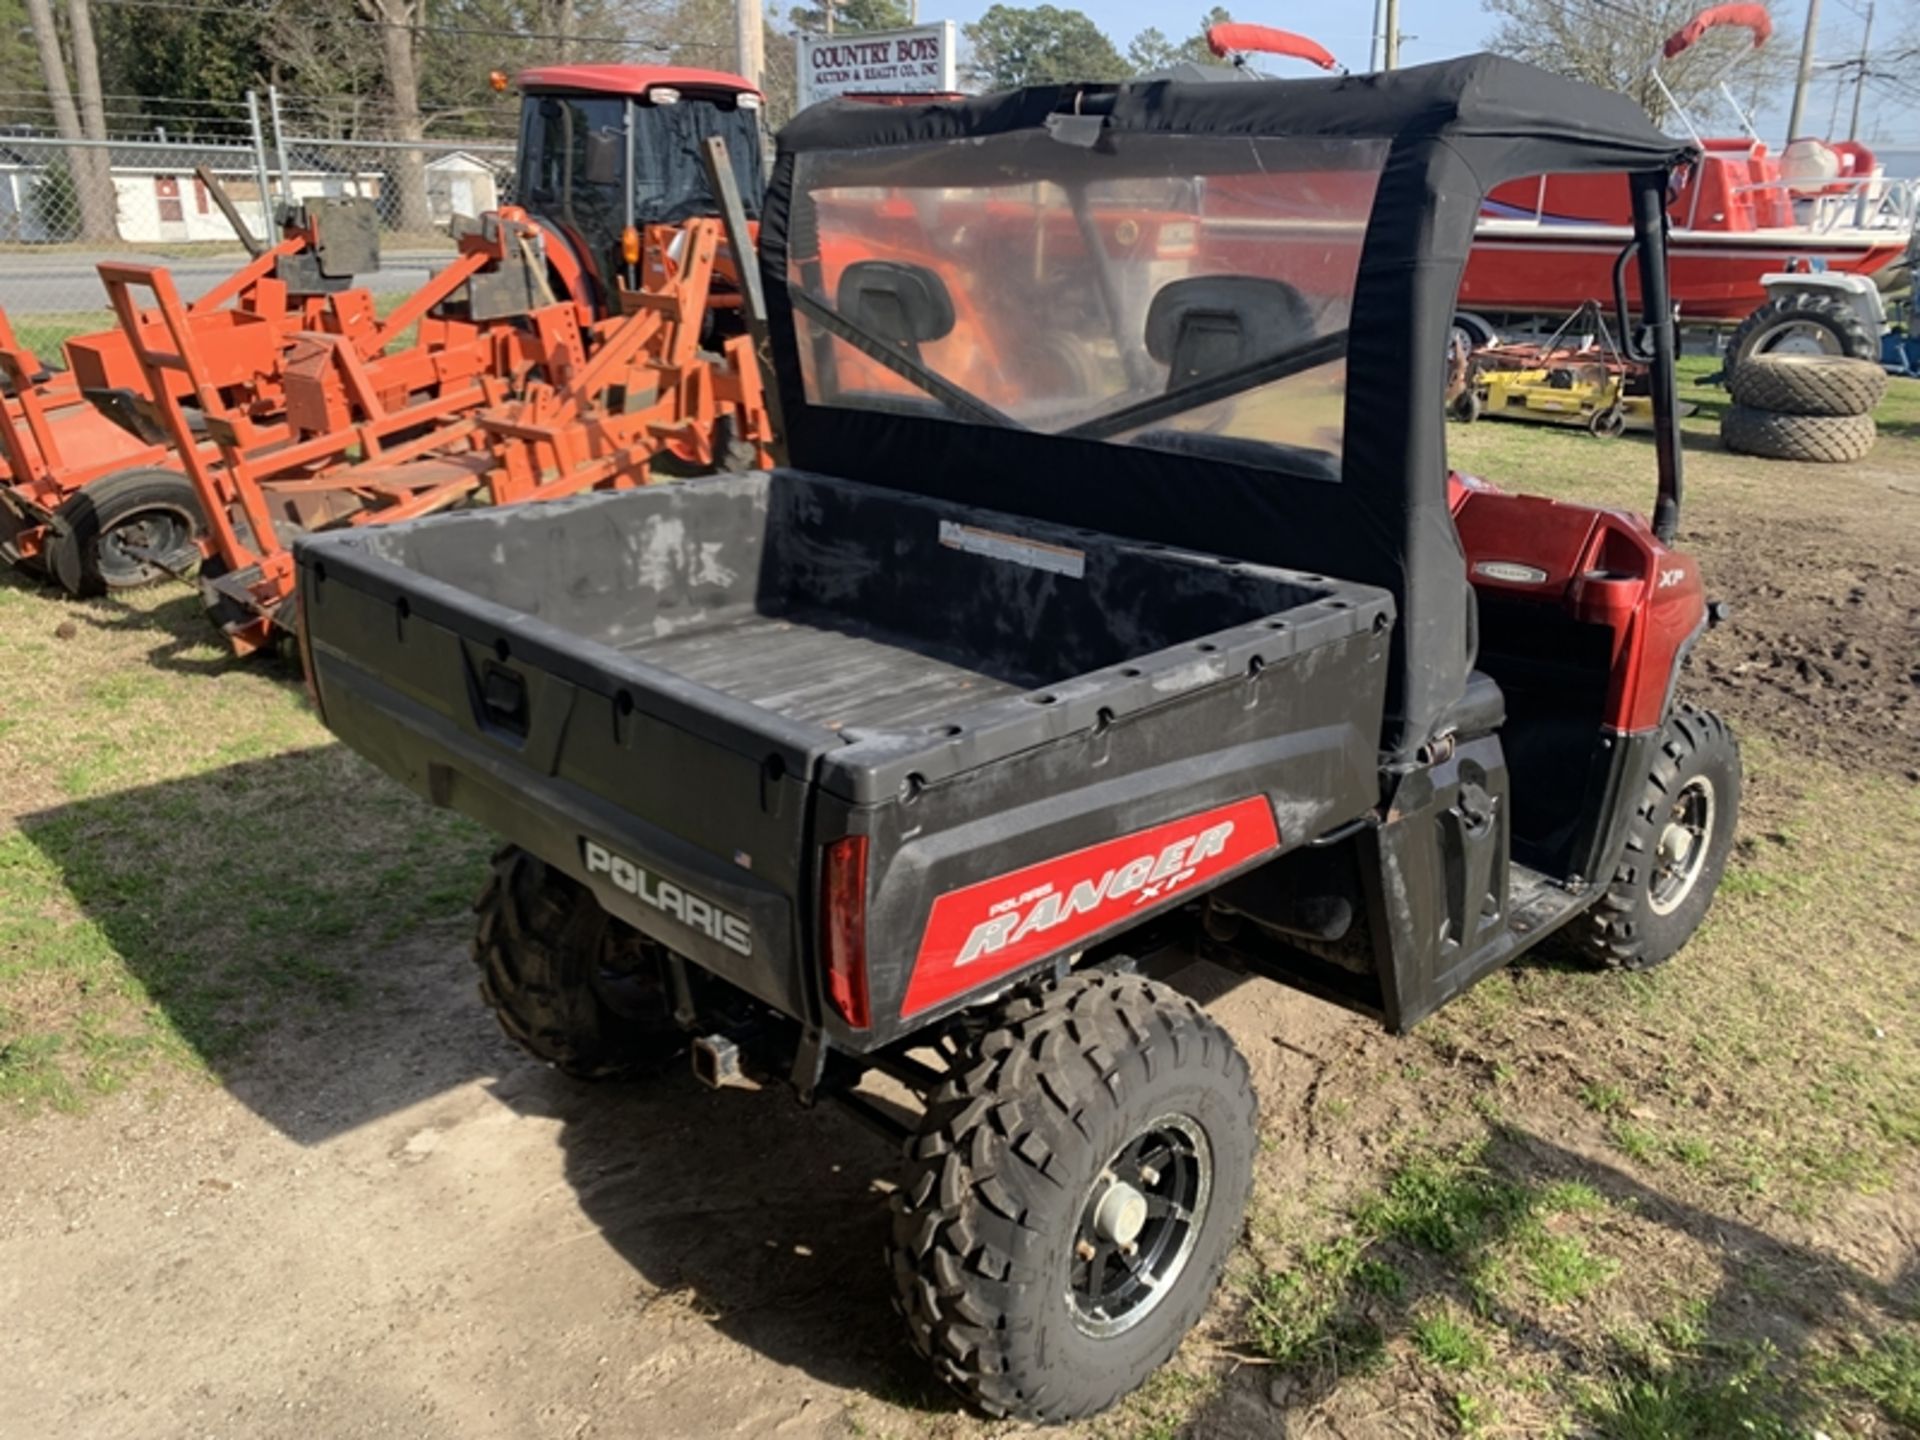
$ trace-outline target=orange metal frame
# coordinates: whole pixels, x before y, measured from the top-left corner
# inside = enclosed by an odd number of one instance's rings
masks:
[[[404,307],[373,335],[343,333],[338,325],[293,336],[285,366],[287,423],[263,427],[227,399],[228,357],[207,346],[164,269],[111,263],[100,270],[163,422],[208,515],[206,550],[220,570],[202,584],[212,601],[239,609],[224,627],[242,654],[269,643],[294,594],[293,560],[282,532],[401,521],[482,496],[498,505],[650,482],[652,463],[664,450],[694,464],[711,464],[720,417],[729,417],[735,436],[765,449],[772,439],[757,364],[745,336],[726,341],[718,360],[699,350],[722,231],[718,219],[694,219],[682,227],[648,227],[638,290],[622,294],[622,316],[583,328],[570,300],[543,306],[516,323],[486,325],[414,311],[423,326],[445,326],[440,343],[381,355],[377,335],[393,336],[412,321]],[[466,237],[459,284],[476,272],[489,253],[479,237]],[[185,401],[197,407],[213,444],[194,444]],[[159,324],[142,326],[134,290],[150,291]],[[502,226],[497,244],[520,244],[518,229]]]
[[[125,334],[116,328],[66,341],[69,369],[50,371],[18,337],[5,313],[0,311],[0,373],[8,392],[0,403],[0,457],[5,459],[6,474],[0,477],[0,526],[11,526],[0,541],[12,559],[33,560],[44,551],[49,526],[60,506],[89,482],[133,468],[169,464],[170,445],[143,441],[100,412],[83,392],[90,384],[111,385],[138,381],[138,369]],[[198,324],[210,325],[216,312],[270,318],[282,328],[301,329],[309,321],[304,310],[288,311],[285,287],[271,277],[279,258],[298,254],[313,242],[310,232],[293,232],[185,308]],[[150,326],[154,317],[142,314],[140,324]]]

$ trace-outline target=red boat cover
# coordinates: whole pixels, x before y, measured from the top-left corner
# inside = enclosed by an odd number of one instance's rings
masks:
[[[1666,59],[1671,60],[1698,42],[1709,30],[1720,27],[1746,28],[1753,32],[1755,49],[1763,46],[1772,35],[1772,20],[1766,6],[1755,3],[1737,3],[1714,6],[1700,12],[1666,40],[1663,53]]]
[[[1225,57],[1236,51],[1278,54],[1306,60],[1330,72],[1338,68],[1336,58],[1318,43],[1304,36],[1262,25],[1247,23],[1226,23],[1208,27],[1207,36],[1209,47],[1216,56]]]

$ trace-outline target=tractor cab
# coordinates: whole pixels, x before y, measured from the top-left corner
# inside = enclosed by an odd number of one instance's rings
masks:
[[[762,95],[743,78],[722,72],[686,68],[609,65],[562,65],[525,70],[517,81],[523,96],[517,163],[518,203],[539,222],[546,237],[548,261],[558,285],[593,315],[608,314],[619,285],[635,286],[645,227],[677,225],[693,217],[718,214],[702,156],[703,143],[712,136],[724,139],[749,216],[757,216],[763,182]]]

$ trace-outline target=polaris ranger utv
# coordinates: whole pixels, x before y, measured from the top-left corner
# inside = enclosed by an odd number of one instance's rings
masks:
[[[1675,698],[1682,659],[1709,619],[1696,563],[1673,550],[1682,480],[1663,222],[1669,174],[1691,156],[1623,98],[1484,55],[1385,75],[1231,85],[1062,86],[905,107],[827,103],[786,127],[764,213],[760,255],[792,467],[316,538],[299,551],[308,666],[326,724],[431,801],[469,814],[510,841],[478,906],[481,991],[516,1041],[571,1075],[616,1075],[688,1049],[710,1082],[748,1069],[860,1106],[905,1141],[890,1260],[913,1341],[969,1400],[991,1412],[1058,1421],[1108,1407],[1163,1363],[1204,1308],[1243,1223],[1258,1135],[1247,1066],[1224,1031],[1159,978],[1195,956],[1303,988],[1404,1030],[1499,965],[1558,932],[1606,966],[1646,967],[1671,957],[1707,912],[1733,837],[1741,768],[1726,727]],[[1448,475],[1443,410],[1445,336],[1483,195],[1518,175],[1619,170],[1639,217],[1615,287],[1644,297],[1634,339],[1653,367],[1659,485],[1653,519],[1518,495]],[[919,1095],[912,1120],[852,1088],[873,1070]]]

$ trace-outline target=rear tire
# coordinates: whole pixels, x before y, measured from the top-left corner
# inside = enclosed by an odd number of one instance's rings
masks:
[[[653,948],[636,931],[609,916],[586,888],[527,852],[508,845],[493,856],[492,872],[474,907],[479,918],[471,955],[480,972],[480,993],[508,1036],[531,1056],[577,1079],[606,1079],[653,1073],[679,1052],[685,1037],[674,1023]]]
[[[1737,824],[1743,773],[1738,746],[1728,726],[1713,712],[1682,704],[1666,725],[1628,832],[1623,855],[1605,895],[1577,924],[1571,936],[1586,957],[1606,969],[1645,970],[1668,961],[1691,937],[1707,914],[1729,858]]]
[[[1865,360],[1878,360],[1880,343],[1856,310],[1845,301],[1819,293],[1804,292],[1772,298],[1741,322],[1732,333],[1726,351],[1726,369],[1735,373],[1748,358],[1786,349],[1788,353],[1816,353],[1850,357]]]
[[[69,593],[82,598],[149,585],[186,571],[200,559],[199,540],[206,532],[206,520],[191,482],[181,472],[152,468],[126,471],[92,481],[67,499],[56,512],[56,524],[47,548],[48,567]]]
[[[967,1401],[990,1414],[1054,1423],[1103,1411],[1137,1387],[1171,1356],[1204,1310],[1242,1225],[1258,1138],[1257,1107],[1246,1063],[1230,1039],[1197,1005],[1168,988],[1136,976],[1079,975],[1010,1001],[931,1099],[894,1204],[890,1259],[900,1307],[916,1346]]]
[[[1879,363],[1840,356],[1788,355],[1753,355],[1734,368],[1729,375],[1729,391],[1737,404],[1759,410],[1789,415],[1841,417],[1869,415],[1884,397],[1888,387],[1887,373]]]
[[[1851,463],[1869,455],[1877,439],[1877,427],[1871,415],[1823,416],[1778,414],[1734,404],[1724,412],[1720,432],[1727,450],[1763,458],[1822,464]]]

